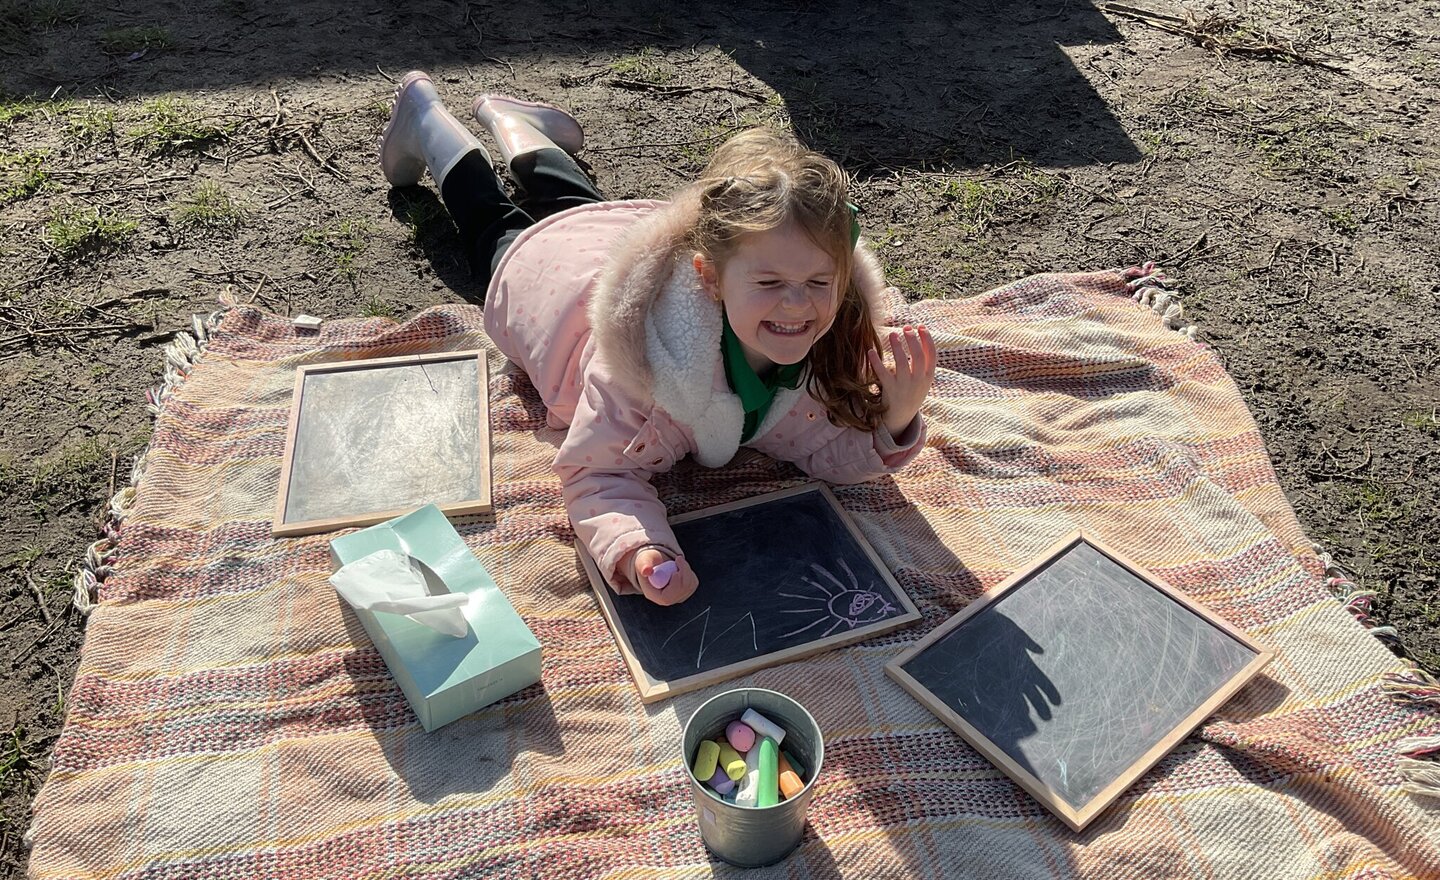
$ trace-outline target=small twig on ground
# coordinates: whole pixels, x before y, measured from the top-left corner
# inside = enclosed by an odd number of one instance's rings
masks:
[[[37,283],[57,275],[62,274],[63,270],[55,270],[50,272],[22,280],[0,288],[0,292],[5,292]]]
[[[767,97],[756,92],[731,86],[708,85],[696,86],[673,86],[638,80],[618,78],[610,80],[608,84],[615,87],[635,91],[651,91],[670,96],[679,96],[701,92],[728,92],[763,103]]]
[[[1188,247],[1174,257],[1165,261],[1167,266],[1177,271],[1185,265],[1193,255],[1198,255],[1208,250],[1207,240],[1210,229],[1207,229]]]
[[[1313,288],[1313,282],[1307,279],[1301,296],[1285,300],[1265,303],[1265,305],[1272,307],[1277,307],[1288,306],[1308,302]]]
[[[63,621],[63,617],[55,620],[23,649],[11,657],[9,664],[12,668],[53,635]]]
[[[54,618],[47,605],[43,591],[35,579],[31,570],[32,563],[26,563],[22,570],[30,591],[46,623],[50,624],[54,622]]]
[[[111,454],[112,459],[106,499],[108,501],[114,498],[115,494],[115,488],[118,466],[118,451],[112,449]],[[99,515],[102,522],[106,513],[102,511]]]
[[[1160,30],[1186,37],[1218,57],[1235,56],[1249,56],[1266,60],[1280,60],[1325,69],[1336,73],[1349,74],[1346,69],[1308,55],[1298,49],[1293,41],[1283,40],[1264,32],[1255,37],[1248,37],[1236,18],[1216,14],[1201,18],[1189,11],[1181,18],[1118,3],[1101,3],[1099,9],[1140,22]]]
[[[348,180],[347,175],[337,167],[332,164],[333,158],[322,158],[312,143],[303,131],[297,129],[295,133],[300,140],[305,151],[321,168],[341,180]]]
[[[490,55],[487,55],[483,57],[489,61],[499,64],[507,68],[513,80],[517,79],[513,66],[508,62]]]

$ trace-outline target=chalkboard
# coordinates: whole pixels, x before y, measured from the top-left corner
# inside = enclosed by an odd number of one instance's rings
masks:
[[[990,591],[888,664],[887,673],[1074,829],[1079,830],[1176,745],[1266,664],[1272,653],[1190,599],[1088,535],[1076,532],[1050,548],[1034,563]]]
[[[890,631],[920,618],[919,612],[825,486],[808,484],[672,518],[671,525],[684,554],[701,584],[690,598],[676,605],[660,606],[640,595],[615,595],[601,578],[595,564],[581,546],[580,557],[644,702],[654,701]]]
[[[380,522],[433,502],[448,515],[489,513],[492,509],[486,353],[474,350],[311,365],[298,368],[272,533],[277,536],[300,535]]]

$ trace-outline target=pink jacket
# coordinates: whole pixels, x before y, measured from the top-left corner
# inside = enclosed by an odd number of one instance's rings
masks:
[[[637,201],[591,204],[549,217],[524,232],[505,254],[490,284],[485,305],[485,328],[502,352],[526,371],[548,408],[550,426],[569,429],[555,461],[572,524],[609,583],[617,592],[634,592],[629,573],[616,570],[628,552],[649,543],[680,551],[649,476],[667,470],[688,453],[708,468],[726,464],[739,449],[744,410],[726,381],[721,352],[722,308],[701,290],[683,239],[694,219],[695,201],[683,197],[675,202]],[[860,482],[904,467],[925,444],[924,424],[910,428],[903,448],[882,427],[874,433],[834,426],[802,386],[781,390],[748,446],[796,465],[812,476],[836,483]],[[864,243],[857,246],[856,281],[876,312],[885,292],[884,276]]]

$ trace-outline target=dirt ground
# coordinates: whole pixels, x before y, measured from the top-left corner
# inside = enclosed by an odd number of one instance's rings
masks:
[[[1431,671],[1440,670],[1440,523],[1434,449],[1440,434],[1440,280],[1440,1],[1270,0],[991,3],[735,0],[723,9],[639,0],[494,5],[463,0],[292,0],[286,4],[247,0],[88,4],[75,0],[0,0],[0,489],[6,513],[0,536],[0,767],[1,875],[21,875],[30,803],[58,734],[83,635],[84,618],[69,609],[73,574],[150,431],[144,393],[161,379],[163,343],[226,293],[284,314],[409,316],[430,305],[478,298],[433,187],[390,191],[374,160],[394,81],[410,68],[428,68],[458,116],[486,89],[557,102],[572,109],[588,129],[583,158],[611,197],[662,197],[701,168],[711,149],[733,131],[755,124],[789,128],[853,173],[864,226],[896,283],[914,297],[964,297],[1035,271],[1105,268],[1155,259],[1181,282],[1183,303],[1247,396],[1284,487],[1310,534],[1376,595],[1376,617],[1397,629],[1404,650]]]

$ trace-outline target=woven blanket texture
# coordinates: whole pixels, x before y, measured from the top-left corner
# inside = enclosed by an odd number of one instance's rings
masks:
[[[579,566],[551,461],[560,442],[531,383],[493,350],[475,305],[435,306],[400,325],[381,319],[328,322],[317,336],[249,306],[231,307],[157,402],[153,440],[117,510],[124,523],[112,535],[53,767],[34,804],[30,873],[37,880],[204,878],[831,878],[1257,878],[1440,878],[1434,802],[1407,792],[1396,746],[1404,739],[1440,733],[1435,710],[1390,699],[1382,677],[1406,670],[1331,594],[1325,566],[1284,498],[1254,421],[1214,351],[1173,329],[1177,312],[1140,271],[1035,276],[967,300],[894,304],[893,321],[927,324],[943,353],[927,405],[928,447],[904,473],[835,492],[925,617],[895,633],[649,706],[642,705]],[[296,366],[469,347],[490,349],[495,521],[456,525],[544,645],[543,682],[426,735],[357,620],[330,586],[329,535],[277,540],[269,534]],[[885,662],[1075,528],[1087,530],[1278,651],[1272,664],[1080,834],[1068,829],[882,673]],[[678,743],[688,715],[715,692],[747,684],[789,693],[818,719],[827,743],[802,846],[778,866],[744,872],[709,858],[698,832]],[[655,481],[672,514],[690,511],[804,482],[796,468],[744,451],[730,466],[712,471],[685,463]]]

